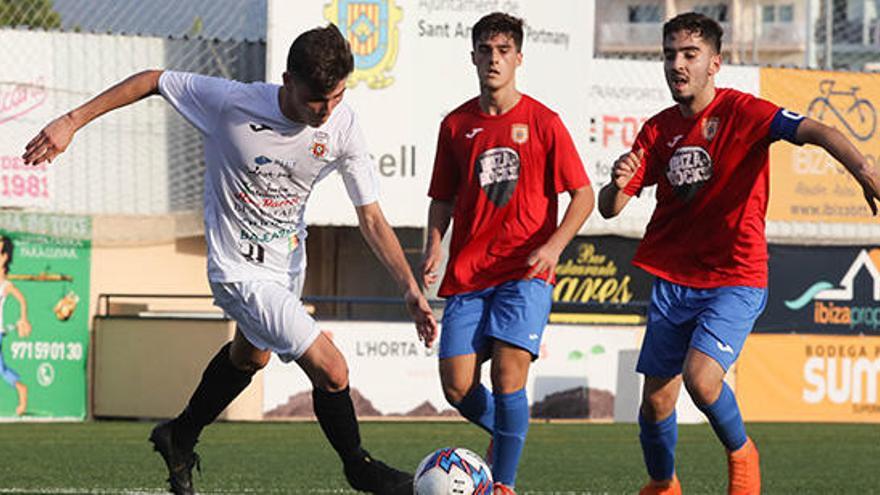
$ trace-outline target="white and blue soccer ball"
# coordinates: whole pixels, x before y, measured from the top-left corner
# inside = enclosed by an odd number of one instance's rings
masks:
[[[441,448],[428,455],[420,464],[415,472],[414,485],[414,495],[491,495],[493,490],[493,482],[490,468],[480,456],[465,448]]]

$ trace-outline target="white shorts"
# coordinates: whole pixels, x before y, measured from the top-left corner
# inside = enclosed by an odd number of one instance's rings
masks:
[[[270,350],[278,355],[282,361],[287,362],[298,359],[313,344],[319,333],[315,320],[307,313],[300,298],[304,279],[304,273],[294,279],[288,287],[276,281],[265,280],[234,282],[211,282],[210,286],[214,297],[214,303],[238,323],[238,327],[250,343],[261,350]]]

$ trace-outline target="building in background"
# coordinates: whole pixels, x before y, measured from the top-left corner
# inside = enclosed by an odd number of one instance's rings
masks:
[[[627,58],[658,58],[663,22],[683,12],[694,11],[703,13],[719,21],[725,30],[724,49],[725,59],[733,63],[858,70],[880,70],[880,0],[622,0],[596,0],[596,57]]]

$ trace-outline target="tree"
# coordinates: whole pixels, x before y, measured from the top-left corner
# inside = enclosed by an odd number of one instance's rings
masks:
[[[61,17],[59,13],[53,10],[53,0],[0,0],[0,26],[28,26],[32,28],[54,29],[61,27]]]

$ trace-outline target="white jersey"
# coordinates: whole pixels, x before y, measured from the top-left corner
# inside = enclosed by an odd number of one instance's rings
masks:
[[[204,201],[205,228],[208,251],[208,279],[213,282],[232,282],[252,280],[273,280],[286,281],[297,275],[305,266],[304,244],[306,233],[304,218],[305,205],[315,184],[334,170],[340,172],[352,203],[358,207],[378,200],[378,182],[374,162],[368,153],[364,137],[352,109],[343,103],[337,106],[326,123],[317,129],[289,120],[279,110],[279,85],[263,83],[246,84],[229,80],[166,70],[159,79],[159,90],[168,102],[203,134],[206,166]]]

